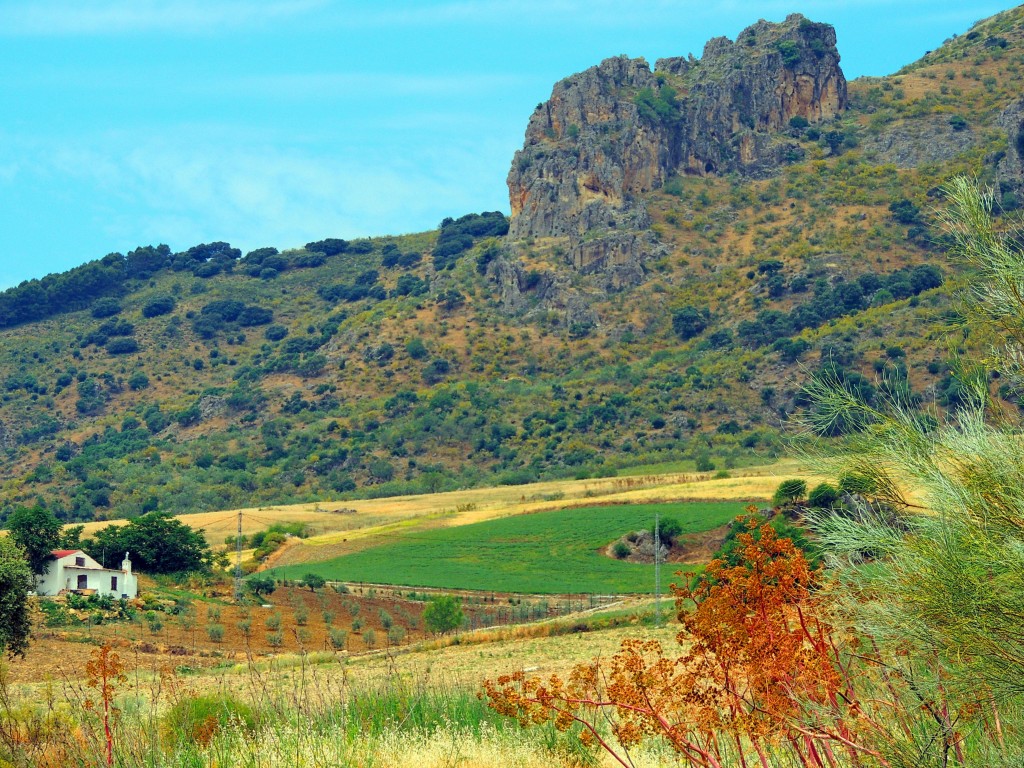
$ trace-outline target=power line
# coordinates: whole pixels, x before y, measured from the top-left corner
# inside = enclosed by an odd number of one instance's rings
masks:
[[[199,527],[199,530],[204,530],[208,527],[218,525],[221,523],[233,520],[235,519],[235,514],[230,515],[230,516],[213,521],[207,523]]]

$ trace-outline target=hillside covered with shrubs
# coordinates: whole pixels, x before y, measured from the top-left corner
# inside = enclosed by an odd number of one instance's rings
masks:
[[[940,183],[965,171],[998,188],[1003,217],[1016,216],[1018,187],[1006,164],[1019,155],[1003,112],[1017,100],[1024,53],[1017,10],[990,19],[895,75],[850,82],[848,110],[825,126],[790,124],[782,132],[802,150],[768,179],[734,173],[673,176],[645,197],[660,255],[645,264],[642,284],[618,288],[565,266],[565,255],[541,237],[528,240],[521,272],[506,259],[507,216],[491,211],[445,219],[436,231],[349,241],[329,236],[296,248],[261,247],[244,254],[222,241],[175,251],[164,244],[144,245],[0,293],[0,470],[5,478],[0,516],[17,505],[43,503],[66,521],[132,516],[158,509],[178,513],[240,506],[434,491],[475,485],[606,474],[667,462],[708,471],[775,456],[787,418],[806,404],[801,387],[810,372],[827,370],[869,398],[895,398],[914,407],[955,405],[964,392],[950,361],[976,343],[966,331],[949,332],[959,316],[951,294],[966,274],[946,261],[946,239],[932,220]],[[999,394],[1016,402],[1008,385]]]

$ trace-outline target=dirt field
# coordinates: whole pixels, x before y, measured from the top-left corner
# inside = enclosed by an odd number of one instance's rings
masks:
[[[435,640],[425,628],[422,616],[428,592],[411,592],[366,586],[353,588],[349,594],[340,594],[331,588],[314,592],[300,587],[281,587],[264,599],[264,605],[234,605],[229,602],[230,587],[222,587],[217,594],[192,599],[186,611],[174,615],[173,600],[162,595],[165,611],[137,608],[134,620],[107,621],[95,626],[77,622],[70,626],[46,627],[41,613],[37,613],[37,627],[26,658],[10,662],[8,669],[10,682],[25,683],[81,678],[83,661],[91,650],[108,641],[137,667],[153,670],[165,667],[195,669],[231,666],[254,659],[263,661],[280,655],[329,651],[353,658],[388,649],[394,650]],[[542,618],[554,617],[596,606],[579,597],[539,597],[468,593],[462,595],[462,606],[469,629],[515,625]],[[224,635],[214,640],[209,627],[221,626]],[[71,612],[73,618],[86,617],[88,612]],[[338,631],[346,633],[341,645]]]

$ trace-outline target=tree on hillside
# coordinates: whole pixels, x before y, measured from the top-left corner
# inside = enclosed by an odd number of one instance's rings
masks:
[[[0,537],[0,654],[6,653],[10,656],[23,655],[28,643],[31,627],[27,596],[29,591],[34,588],[34,580],[24,552],[15,543],[11,537]]]
[[[430,600],[424,610],[423,617],[426,628],[434,634],[445,634],[454,630],[461,626],[464,616],[460,603],[455,597],[448,595],[439,595]]]
[[[670,547],[674,544],[675,540],[683,531],[681,524],[676,519],[669,517],[659,520],[657,528],[657,534],[661,542],[665,546]],[[651,529],[652,536],[654,533],[654,525]]]
[[[274,592],[276,588],[276,583],[273,577],[265,575],[253,575],[246,580],[247,587],[258,597],[262,595],[268,595]]]
[[[59,546],[61,538],[61,524],[49,510],[41,506],[17,507],[8,518],[7,525],[11,538],[23,551],[33,574],[42,574],[46,572],[52,551]]]
[[[683,341],[688,340],[703,332],[707,327],[709,320],[709,313],[707,309],[700,309],[687,305],[672,311],[672,329]]]
[[[83,549],[93,557],[99,559],[103,557],[103,553],[120,558],[124,552],[129,552],[134,565],[141,571],[151,573],[168,573],[209,570],[211,560],[210,548],[202,534],[172,517],[168,512],[154,511],[133,519],[122,525],[110,525],[96,532],[95,537],[82,541]]]
[[[326,583],[325,577],[315,573],[307,573],[302,578],[302,583],[314,592],[318,589],[323,588]]]

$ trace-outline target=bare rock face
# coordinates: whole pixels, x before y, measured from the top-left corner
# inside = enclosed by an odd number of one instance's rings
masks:
[[[865,156],[874,158],[880,162],[891,163],[900,168],[913,168],[924,164],[946,162],[977,145],[982,138],[975,132],[967,128],[955,127],[946,115],[932,115],[887,126],[876,135],[868,137],[860,144]]]
[[[205,395],[200,400],[198,404],[200,412],[200,418],[204,422],[224,415],[227,411],[227,407],[226,400],[222,397],[210,395]]]
[[[1002,112],[998,120],[998,124],[1007,134],[1008,138],[1006,154],[999,162],[997,166],[997,178],[1002,192],[1012,192],[1020,196],[1024,188],[1024,99],[1020,99],[1009,106]]]
[[[652,188],[660,179],[660,128],[640,122],[637,105],[622,95],[623,88],[630,92],[659,86],[645,60],[622,57],[606,60],[599,65],[559,82],[554,88],[550,100],[536,109],[528,124],[524,148],[516,153],[508,179],[512,217],[510,239],[530,236],[566,236],[608,226],[624,208],[625,195]]]
[[[702,58],[659,59],[654,73],[644,59],[612,58],[556,84],[548,101],[538,106],[530,119],[523,148],[516,153],[508,177],[512,216],[509,243],[539,238],[566,238],[565,260],[576,272],[614,275],[610,288],[621,288],[643,281],[643,262],[659,250],[640,196],[662,185],[671,175],[739,172],[754,177],[768,176],[795,154],[794,143],[781,133],[795,116],[814,123],[833,118],[846,107],[847,93],[832,27],[793,14],[780,24],[761,21],[742,32],[735,42],[719,37],[707,43]]]

